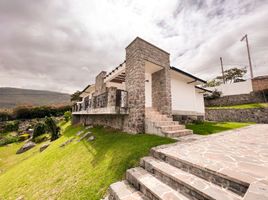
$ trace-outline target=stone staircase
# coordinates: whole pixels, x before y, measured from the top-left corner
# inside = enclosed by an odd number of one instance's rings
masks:
[[[184,162],[177,158],[174,158],[164,154],[156,148],[151,149],[151,156],[142,158],[140,163],[140,167],[138,167],[127,170],[126,175],[126,180],[112,184],[109,189],[106,199],[111,200],[242,200],[248,186],[238,181],[232,180],[227,177],[223,177],[216,172],[210,171],[206,169],[190,163]]]
[[[180,125],[179,122],[175,121],[170,117],[166,115],[163,115],[153,108],[146,108],[145,117],[145,132],[149,134],[153,134],[163,136],[169,137],[173,138],[193,134],[192,130],[187,129],[186,130],[184,125]]]

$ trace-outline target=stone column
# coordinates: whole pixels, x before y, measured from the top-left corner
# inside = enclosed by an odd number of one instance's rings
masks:
[[[152,100],[153,106],[162,113],[165,114],[171,115],[171,102],[170,79],[169,69],[170,67],[169,54],[161,49],[147,42],[140,38],[136,38],[134,41],[129,44],[126,48],[126,89],[128,92],[128,99],[129,115],[125,119],[124,130],[128,132],[134,133],[145,132],[145,68],[146,62],[150,62],[159,66],[163,69],[154,73],[152,76]]]

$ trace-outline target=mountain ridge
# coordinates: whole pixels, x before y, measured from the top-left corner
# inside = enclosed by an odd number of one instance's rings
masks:
[[[70,104],[70,94],[57,92],[54,91],[44,90],[27,89],[8,87],[0,87],[0,108],[13,108],[20,105],[31,105],[36,106],[49,105],[66,104]]]

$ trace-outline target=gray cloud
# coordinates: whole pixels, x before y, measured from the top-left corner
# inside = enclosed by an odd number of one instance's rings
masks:
[[[111,70],[124,60],[125,53],[124,49],[137,35],[171,52],[171,64],[206,79],[211,78],[219,73],[219,56],[223,57],[226,69],[232,65],[247,65],[245,44],[239,41],[243,34],[248,33],[250,42],[255,74],[268,74],[267,60],[268,44],[268,27],[267,23],[268,15],[268,1],[249,0],[241,1],[236,0],[232,1],[217,0],[211,1],[198,0],[142,1],[80,1],[62,0],[56,1],[52,0],[42,1],[29,0],[25,1],[15,0],[1,0],[0,5],[0,86],[8,86],[50,90],[68,92],[83,88],[87,84],[94,82],[95,76],[102,70]]]

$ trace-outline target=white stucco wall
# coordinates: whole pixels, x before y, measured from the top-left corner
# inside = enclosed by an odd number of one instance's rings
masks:
[[[145,81],[146,79],[145,84],[145,107],[152,107],[152,78],[151,73],[145,73]]]
[[[204,103],[203,94],[199,93],[201,91],[198,91],[193,83],[188,84],[186,83],[190,81],[183,78],[184,77],[177,74],[179,73],[173,72],[171,74],[171,86],[172,106],[172,110],[174,114],[194,114],[192,115],[199,114],[204,114]]]
[[[244,94],[248,94],[253,91],[252,85],[252,81],[250,79],[243,82],[234,83],[228,84],[223,84],[219,86],[213,87],[208,87],[207,89],[212,91],[216,90],[222,92],[222,96],[235,95]]]

